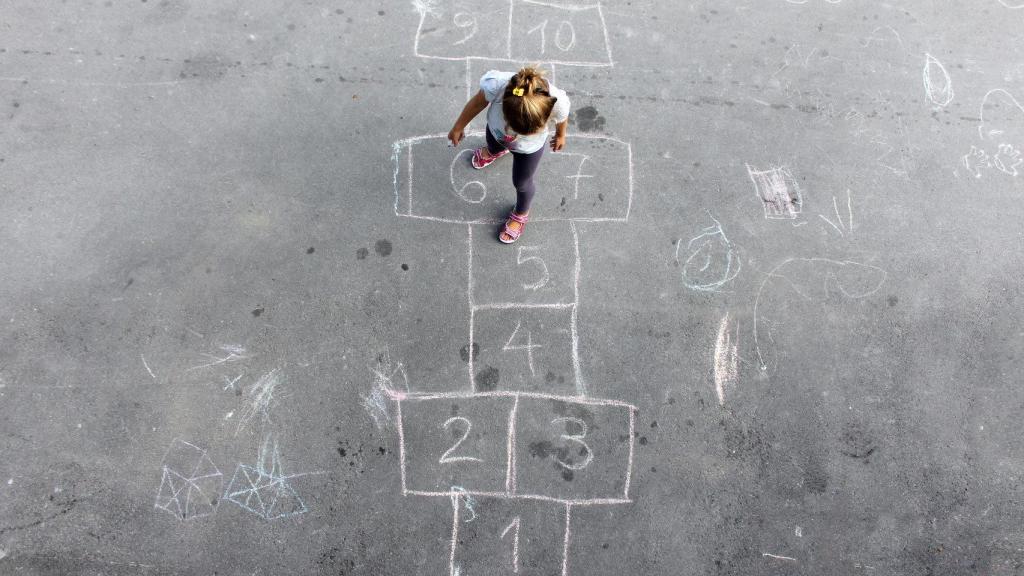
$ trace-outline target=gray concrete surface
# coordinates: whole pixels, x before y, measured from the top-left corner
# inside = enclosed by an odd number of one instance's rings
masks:
[[[1017,149],[1024,145],[1024,73],[1015,42],[1024,14],[1012,1],[860,3],[853,0],[603,1],[600,13],[515,0],[511,18],[506,2],[306,2],[163,0],[5,1],[0,14],[0,574],[169,575],[331,574],[816,575],[1020,574],[1024,563],[1020,389],[1023,195]],[[512,201],[507,164],[473,174],[440,139],[406,140],[448,132],[472,81],[489,68],[512,68],[504,59],[578,62],[553,65],[554,79],[574,100],[568,154],[546,158],[536,216],[517,247],[497,245],[492,223]],[[560,502],[471,495],[494,488],[499,496],[531,492],[564,500],[615,496],[630,502],[567,506]],[[585,404],[576,394],[636,406],[632,436],[623,404]],[[442,491],[442,496],[403,495],[402,458],[409,488]],[[513,459],[505,443],[511,422],[516,431]]]

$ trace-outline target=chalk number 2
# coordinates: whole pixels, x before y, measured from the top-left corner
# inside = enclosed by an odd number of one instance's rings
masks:
[[[480,458],[468,456],[454,456],[452,454],[469,435],[472,425],[469,419],[462,417],[452,417],[445,421],[442,427],[446,430],[454,423],[459,422],[464,424],[465,428],[461,436],[439,459],[439,463],[444,464],[463,462],[483,462]]]

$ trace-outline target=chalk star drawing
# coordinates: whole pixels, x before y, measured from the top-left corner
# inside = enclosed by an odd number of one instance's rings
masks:
[[[268,435],[263,441],[258,460],[255,467],[242,464],[238,465],[225,493],[224,498],[257,515],[269,520],[294,516],[309,511],[304,502],[287,480],[308,474],[284,475],[277,443]]]
[[[211,515],[216,512],[219,502],[218,498],[223,480],[222,474],[210,459],[206,450],[187,442],[176,439],[168,449],[162,462],[162,477],[155,504],[155,508],[167,511],[180,520],[186,520]]]

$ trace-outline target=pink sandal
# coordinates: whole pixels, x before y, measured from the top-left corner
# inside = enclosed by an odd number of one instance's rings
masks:
[[[509,152],[508,148],[495,154],[490,154],[488,149],[486,147],[482,147],[475,150],[472,157],[471,164],[476,169],[482,169],[495,161]],[[487,158],[484,158],[483,154],[485,150],[491,155]]]
[[[506,244],[510,244],[516,241],[521,235],[528,220],[528,215],[519,215],[512,211],[510,213],[502,231],[506,235],[511,239],[509,240],[505,240],[500,233],[498,237],[499,241]],[[511,221],[518,222],[521,226],[517,229],[512,229],[509,225]]]

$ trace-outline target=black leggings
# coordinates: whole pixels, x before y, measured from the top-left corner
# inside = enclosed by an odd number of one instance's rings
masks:
[[[538,151],[527,154],[513,152],[513,164],[512,177],[517,196],[515,212],[519,214],[524,214],[528,212],[536,190],[533,180],[533,176],[537,169],[545,148],[541,147]],[[488,150],[491,154],[496,154],[508,148],[497,141],[493,136],[488,126],[485,131]]]

